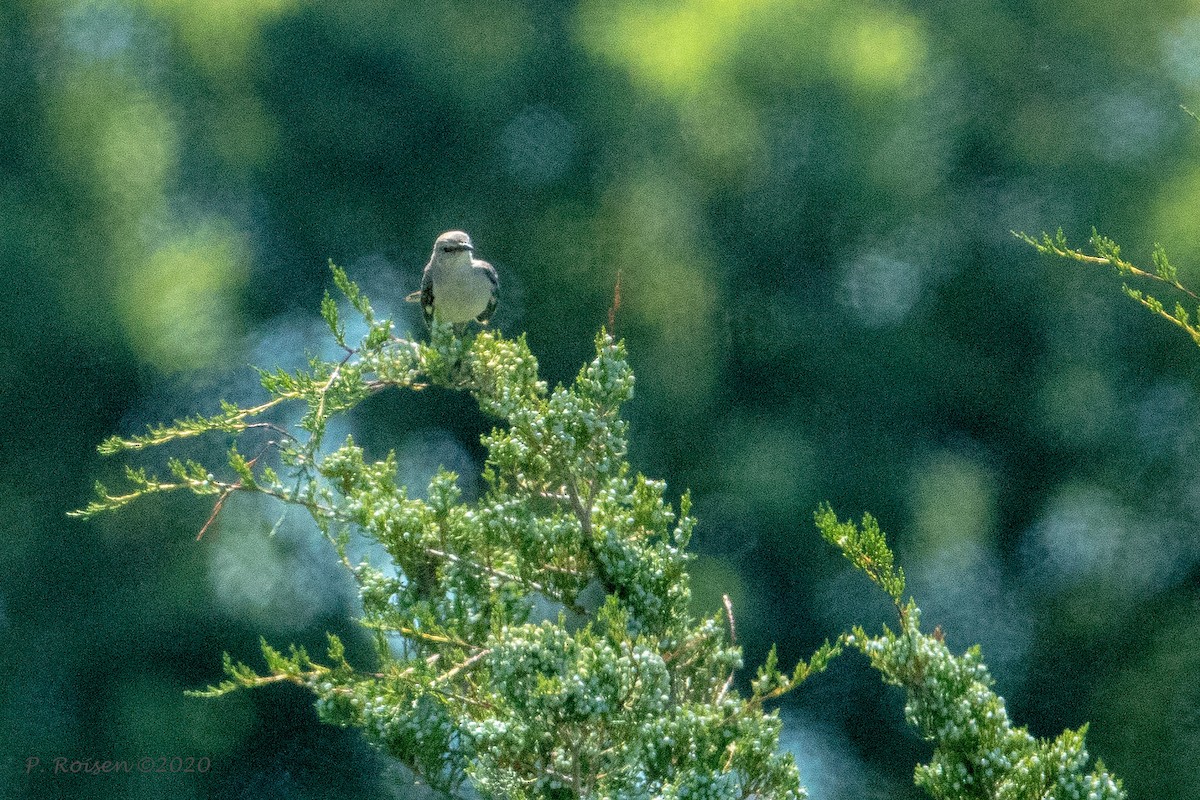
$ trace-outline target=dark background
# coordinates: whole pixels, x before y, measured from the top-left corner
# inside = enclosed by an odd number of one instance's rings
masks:
[[[639,385],[629,410],[634,467],[695,494],[697,612],[715,613],[729,592],[751,666],[777,641],[785,666],[852,624],[891,621],[881,595],[816,536],[810,514],[826,499],[844,516],[873,512],[893,540],[929,629],[940,623],[955,650],[979,641],[1014,718],[1042,737],[1091,721],[1089,749],[1125,780],[1133,799],[1200,793],[1198,364],[1196,345],[1128,300],[1107,270],[1042,260],[1009,232],[1063,228],[1078,243],[1097,225],[1143,265],[1161,241],[1192,285],[1200,284],[1200,127],[1179,105],[1200,105],[1200,15],[1190,3],[825,0],[542,1],[8,0],[0,6],[0,558],[0,797],[345,798],[415,795],[356,733],[319,726],[305,692],[279,687],[208,702],[181,693],[219,680],[221,651],[261,667],[257,637],[321,650],[327,629],[351,638],[353,658],[369,652],[353,631],[354,591],[302,516],[242,498],[196,543],[212,504],[196,498],[158,499],[91,523],[65,519],[121,467],[94,452],[108,434],[260,397],[250,365],[294,367],[329,348],[317,314],[332,257],[400,328],[421,330],[416,308],[403,304],[439,231],[463,227],[502,275],[497,328],[527,337],[550,382],[570,380],[589,355],[621,272],[617,334],[626,337]],[[849,656],[782,705],[786,736],[814,798],[912,797],[911,767],[929,753],[902,722],[902,698]],[[462,397],[375,397],[345,423],[378,457],[395,447],[404,477],[420,488],[439,463],[460,471],[467,492],[477,490],[482,419]],[[211,758],[207,774],[54,775],[53,759]],[[226,442],[215,436],[180,453],[218,461]]]

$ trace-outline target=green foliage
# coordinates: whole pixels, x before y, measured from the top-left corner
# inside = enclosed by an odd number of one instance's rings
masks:
[[[1120,247],[1116,242],[1093,231],[1089,241],[1093,252],[1090,254],[1069,245],[1063,232],[1060,228],[1054,237],[1044,232],[1039,240],[1024,233],[1013,232],[1016,237],[1035,248],[1038,252],[1083,263],[1112,266],[1119,274],[1159,283],[1199,304],[1200,296],[1179,282],[1176,266],[1170,263],[1164,248],[1156,242],[1152,254],[1153,272],[1141,269],[1120,256]],[[1126,295],[1188,334],[1196,344],[1200,346],[1200,326],[1193,321],[1193,316],[1177,301],[1170,312],[1159,298],[1123,283],[1122,290]],[[1197,306],[1195,320],[1200,322],[1200,306]]]
[[[886,539],[871,514],[864,515],[861,527],[851,522],[840,522],[831,507],[824,505],[814,514],[818,529],[825,540],[840,549],[846,558],[886,592],[900,609],[905,583],[903,569],[893,565],[893,555],[886,543]]]
[[[249,410],[224,406],[214,417],[193,417],[101,446],[105,452],[129,451],[217,430],[234,435],[222,477],[198,462],[170,459],[171,481],[128,467],[129,492],[115,495],[103,488],[79,517],[120,508],[138,497],[179,490],[218,496],[213,517],[233,491],[255,492],[306,508],[359,584],[363,626],[373,632],[378,664],[369,671],[348,663],[341,640],[331,635],[324,664],[293,645],[286,654],[262,640],[263,675],[225,655],[225,682],[191,694],[209,698],[285,680],[310,689],[322,720],[355,728],[434,786],[451,792],[468,780],[484,798],[804,798],[794,761],[779,749],[780,717],[764,705],[790,692],[851,645],[866,655],[885,680],[907,690],[906,718],[935,748],[932,760],[916,769],[915,780],[936,798],[1121,798],[1121,788],[1099,765],[1089,774],[1082,730],[1043,742],[1012,726],[976,648],[954,657],[940,636],[919,631],[919,608],[903,599],[905,578],[873,517],[843,523],[827,505],[814,515],[821,534],[892,598],[901,627],[872,638],[859,628],[821,646],[811,658],[784,674],[773,648],[742,696],[733,681],[743,662],[727,597],[724,614],[696,620],[690,613],[686,547],[694,525],[686,493],[677,512],[664,500],[665,484],[630,472],[622,408],[635,387],[623,345],[602,331],[595,339],[595,355],[570,386],[548,389],[525,342],[483,331],[467,343],[436,323],[428,345],[394,338],[389,321],[375,321],[367,298],[334,266],[334,281],[369,327],[358,346],[347,346],[338,306],[326,295],[321,313],[346,355],[338,364],[313,359],[307,371],[260,373],[270,400]],[[467,391],[501,424],[484,436],[486,493],[475,502],[463,502],[455,474],[439,469],[422,501],[397,482],[395,455],[371,463],[352,437],[331,452],[319,448],[329,420],[383,389],[419,390],[430,385]],[[353,530],[383,546],[389,564],[351,563],[346,551]],[[295,433],[258,417],[285,400],[305,404]],[[273,436],[251,459],[236,447],[241,435],[260,428]]]
[[[935,749],[930,761],[915,768],[914,781],[939,800],[961,800],[965,798],[996,798],[1006,800],[1039,800],[1043,798],[1086,798],[1090,800],[1116,800],[1125,796],[1120,784],[1098,762],[1092,771],[1087,771],[1088,755],[1084,747],[1085,726],[1077,731],[1067,731],[1052,740],[1040,740],[1010,722],[1003,699],[990,689],[993,682],[976,645],[957,657],[950,652],[939,628],[929,635],[920,631],[920,611],[912,601],[900,605],[904,576],[892,567],[892,555],[875,521],[868,514],[861,527],[849,521],[841,523],[827,506],[816,512],[821,533],[898,604],[900,627],[896,633],[885,626],[882,635],[871,637],[859,626],[844,641],[864,653],[886,682],[906,690],[905,718]]]
[[[992,681],[977,646],[958,657],[951,653],[937,630],[931,635],[919,631],[919,609],[909,604],[897,634],[886,629],[881,636],[870,638],[859,628],[850,641],[863,652],[888,683],[902,687],[906,692],[905,717],[935,748],[931,761],[915,768],[915,782],[937,799],[954,800],[961,798],[1086,798],[1093,800],[1124,798],[1124,791],[1099,761],[1091,772],[1087,771],[1088,754],[1084,746],[1085,726],[1077,731],[1067,731],[1052,740],[1039,740],[1009,720],[1003,699],[991,689]]]
[[[594,358],[568,387],[547,388],[523,337],[512,341],[488,330],[465,342],[446,325],[435,325],[428,345],[397,339],[342,270],[334,266],[334,283],[369,326],[363,340],[351,348],[337,304],[326,296],[321,314],[346,356],[336,364],[313,359],[305,371],[260,373],[269,401],[250,409],[223,407],[218,415],[184,419],[134,438],[106,442],[104,452],[135,450],[218,430],[236,439],[222,470],[173,459],[170,481],[131,468],[129,492],[114,494],[103,488],[80,517],[116,509],[141,496],[181,490],[219,497],[214,515],[229,493],[254,492],[306,508],[359,583],[364,626],[374,632],[378,663],[370,672],[347,664],[341,642],[331,636],[326,664],[295,647],[285,654],[263,642],[264,675],[225,656],[226,681],[195,694],[210,697],[283,680],[311,689],[324,721],[354,727],[436,787],[451,790],[468,779],[486,797],[803,797],[792,756],[779,752],[779,716],[762,707],[826,666],[842,645],[829,645],[785,676],[772,655],[744,697],[733,686],[742,655],[732,638],[733,612],[698,620],[690,614],[686,548],[694,523],[686,493],[677,512],[664,498],[665,484],[631,472],[625,457],[627,424],[619,414],[635,383],[622,346],[603,331],[596,337]],[[475,502],[463,502],[454,473],[439,471],[422,501],[397,482],[394,454],[372,463],[351,437],[332,451],[320,447],[329,420],[383,389],[419,390],[431,385],[467,391],[501,424],[484,436],[487,492]],[[389,564],[351,563],[346,550],[353,530],[382,545]],[[261,418],[276,405],[291,401],[306,409],[294,432]],[[271,437],[248,459],[236,445],[251,430]]]

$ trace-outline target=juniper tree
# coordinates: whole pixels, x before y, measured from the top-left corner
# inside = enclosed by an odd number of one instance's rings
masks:
[[[131,453],[218,431],[234,439],[224,466],[172,458],[166,476],[127,466],[128,491],[114,494],[99,484],[97,498],[78,517],[114,510],[146,495],[183,490],[215,498],[213,517],[233,492],[257,493],[306,510],[359,587],[362,625],[373,634],[375,663],[352,664],[335,635],[320,658],[294,646],[284,652],[264,640],[262,673],[225,655],[226,681],[195,693],[208,698],[283,680],[307,687],[324,722],[361,729],[365,737],[435,787],[452,794],[469,782],[480,796],[494,798],[804,798],[794,759],[778,747],[781,723],[775,703],[849,646],[863,652],[885,680],[907,690],[906,717],[934,747],[932,761],[917,768],[916,781],[938,798],[1119,798],[1123,791],[1100,765],[1088,773],[1082,730],[1043,742],[1012,726],[976,649],[952,656],[938,632],[922,633],[916,604],[903,598],[904,580],[874,519],[844,524],[826,507],[816,514],[821,534],[893,599],[899,630],[845,632],[784,673],[773,650],[743,691],[736,678],[743,664],[730,605],[698,619],[690,609],[687,544],[694,525],[688,493],[670,504],[664,484],[634,472],[626,459],[627,426],[620,413],[635,385],[623,344],[602,331],[595,339],[595,355],[570,386],[547,387],[525,340],[483,331],[467,342],[435,322],[428,344],[398,339],[343,270],[333,267],[334,282],[367,329],[360,342],[349,343],[339,303],[326,294],[321,312],[344,357],[335,362],[314,358],[304,371],[261,371],[266,400],[248,408],[225,405],[214,415],[190,417],[99,446],[106,454]],[[397,481],[396,455],[372,462],[352,437],[333,445],[324,441],[330,421],[380,391],[416,391],[431,386],[469,393],[498,424],[481,438],[487,451],[481,498],[464,502],[455,474],[439,469],[419,499]],[[350,557],[353,536],[365,536],[387,552],[385,564]],[[287,403],[304,409],[297,425],[287,428],[272,416]],[[248,458],[237,445],[263,436]]]

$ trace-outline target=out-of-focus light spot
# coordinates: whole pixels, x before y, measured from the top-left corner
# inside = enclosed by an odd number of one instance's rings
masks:
[[[693,94],[697,86],[711,80],[713,69],[727,59],[734,50],[743,29],[749,22],[748,10],[772,4],[772,0],[750,0],[746,2],[731,2],[727,0],[688,0],[671,4],[622,2],[615,4],[606,0],[591,0],[580,5],[580,34],[586,46],[627,67],[638,80],[661,91],[672,93]]]
[[[913,526],[916,533],[914,541],[921,558],[945,549],[954,549],[959,543],[988,541],[995,523],[996,503],[994,479],[989,470],[965,455],[944,451],[916,462],[913,480]]]
[[[167,18],[178,33],[181,40],[198,64],[215,74],[231,76],[243,67],[252,52],[260,31],[265,25],[301,4],[305,0],[139,0],[146,8]]]
[[[1184,18],[1171,29],[1162,33],[1161,44],[1164,62],[1170,75],[1179,83],[1192,90],[1200,89],[1200,15],[1192,15]]]
[[[161,107],[147,97],[142,97],[119,109],[109,109],[100,130],[95,153],[98,175],[112,197],[119,199],[123,207],[136,208],[147,199],[156,198],[163,190],[168,176],[176,163],[177,137],[175,127]]]
[[[752,421],[730,421],[726,423],[726,434],[723,438],[725,449],[716,462],[723,465],[724,482],[729,491],[745,501],[751,517],[758,517],[765,513],[782,514],[796,513],[791,504],[795,497],[805,495],[807,486],[818,472],[815,449],[802,435],[791,418],[759,418]]]
[[[647,168],[616,188],[605,201],[616,248],[615,265],[622,269],[622,314],[638,317],[638,322],[652,332],[652,351],[638,375],[644,386],[653,387],[647,394],[671,404],[678,416],[693,413],[708,399],[717,380],[717,350],[715,313],[718,293],[712,278],[716,270],[706,252],[699,199],[669,175]]]
[[[1094,111],[1090,116],[1099,123],[1083,128],[1092,135],[1091,148],[1098,157],[1108,162],[1135,162],[1150,158],[1168,135],[1168,112],[1175,112],[1181,121],[1185,118],[1175,106],[1158,98],[1151,98],[1132,92],[1121,92],[1103,95],[1095,100]]]
[[[148,361],[164,372],[186,371],[211,365],[227,357],[231,347],[240,337],[237,296],[247,273],[247,255],[241,238],[215,225],[165,241],[141,265],[133,265],[122,275],[116,296],[131,345]]]
[[[229,504],[214,526],[205,533],[206,540],[212,539],[209,567],[209,580],[216,605],[227,615],[273,631],[301,630],[320,617],[344,613],[352,601],[350,579],[340,567],[329,543],[324,540],[303,511],[255,498]],[[251,513],[251,502],[258,505],[259,514]],[[231,505],[237,505],[240,511],[231,512]],[[268,531],[278,527],[274,535],[267,535]]]
[[[851,311],[860,324],[871,329],[898,325],[906,319],[921,296],[924,285],[923,271],[917,264],[877,251],[871,251],[859,255],[843,267],[840,298],[843,305]]]
[[[536,186],[550,183],[561,177],[570,166],[576,147],[575,126],[560,113],[545,105],[539,104],[524,109],[504,127],[500,134],[499,143],[504,166],[507,172],[520,182]]]
[[[1031,530],[1028,544],[1029,568],[1038,577],[1050,582],[1069,585],[1093,577],[1107,577],[1115,565],[1122,539],[1131,526],[1131,521],[1125,508],[1106,492],[1094,487],[1077,485],[1063,488],[1052,498],[1048,507]]]
[[[824,0],[684,0],[675,3],[611,2],[607,0],[588,0],[580,4],[578,34],[586,48],[626,67],[634,78],[648,88],[681,99],[691,99],[710,85],[724,80],[723,70],[738,57],[756,58],[763,43],[811,50],[823,44],[825,59],[834,72],[856,88],[866,90],[897,90],[909,83],[926,63],[925,33],[919,19],[888,6],[866,4],[849,6]]]
[[[1128,592],[1156,591],[1176,580],[1192,564],[1191,545],[1181,540],[1166,526],[1141,520],[1107,491],[1086,484],[1070,484],[1058,490],[1026,534],[1023,546],[1026,571],[1031,581],[1050,591],[1066,590],[1087,583],[1116,586]]]
[[[1200,205],[1200,161],[1190,163],[1181,163],[1165,176],[1158,188],[1157,201],[1150,201],[1151,213],[1145,224],[1146,230],[1153,230],[1156,239],[1161,242],[1169,254],[1173,263],[1180,265],[1181,277],[1185,283],[1190,283],[1185,265],[1200,262],[1200,227],[1196,223],[1196,210]]]
[[[88,59],[102,60],[119,54],[126,50],[133,41],[136,26],[133,14],[127,3],[110,0],[84,0],[68,6],[64,11],[61,32],[67,45],[76,53]]]
[[[1113,425],[1116,408],[1112,390],[1104,373],[1098,370],[1076,365],[1053,372],[1047,378],[1039,393],[1038,402],[1042,412],[1040,418],[1047,429],[1070,446],[1086,446],[1097,444]]]
[[[175,124],[165,107],[118,70],[90,67],[71,70],[47,96],[49,115],[56,142],[56,165],[62,172],[95,192],[115,224],[133,227],[144,213],[156,210],[161,202],[165,185],[177,162],[178,136]],[[117,241],[118,247],[131,244]]]
[[[737,74],[748,69],[757,74],[779,72],[776,62],[788,64],[782,71],[794,85],[797,71],[834,76],[864,95],[919,91],[927,59],[926,35],[918,18],[888,7],[867,5],[847,7],[824,0],[688,0],[667,4],[586,0],[579,5],[577,34],[585,49],[627,70],[636,85],[650,95],[668,99],[678,110],[685,134],[683,143],[710,168],[765,171],[763,122],[739,98]],[[811,51],[823,54],[813,60]],[[811,64],[824,61],[820,69]]]
[[[1195,392],[1188,386],[1179,382],[1162,379],[1147,387],[1137,406],[1136,417],[1136,430],[1147,454],[1153,458],[1176,457],[1184,469],[1192,470],[1200,433]]]
[[[668,98],[680,116],[684,134],[681,143],[709,169],[763,172],[765,167],[762,125],[753,110],[742,101],[729,70],[737,54],[761,47],[760,27],[786,8],[779,0],[687,0],[670,5],[637,3],[583,2],[579,9],[577,33],[585,49],[627,70],[637,85],[652,96]]]
[[[990,470],[965,454],[943,451],[920,460],[914,472],[912,499],[914,536],[900,554],[905,564],[909,590],[922,600],[923,618],[929,625],[940,624],[959,641],[982,643],[993,672],[1010,686],[1023,680],[1025,658],[1033,638],[1033,620],[1027,600],[1009,586],[991,542],[997,514],[995,479]]]
[[[992,673],[1000,680],[1006,693],[1024,681],[1035,627],[1031,604],[1022,591],[1010,586],[997,554],[985,539],[960,538],[935,550],[927,550],[912,558],[904,557],[907,591],[921,599],[922,619],[926,626],[941,625],[956,649],[968,643],[980,643]]]
[[[827,40],[829,64],[846,77],[852,86],[867,92],[897,91],[912,83],[926,61],[925,35],[917,18],[888,7],[857,7],[835,16]]]

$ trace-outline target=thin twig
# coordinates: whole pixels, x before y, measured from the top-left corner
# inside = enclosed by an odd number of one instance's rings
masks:
[[[608,312],[608,333],[614,337],[616,336],[615,329],[615,322],[616,314],[620,307],[621,303],[621,270],[618,269],[613,292],[613,300]]]
[[[732,606],[730,598],[727,594],[723,594],[722,597],[724,608],[725,608],[730,629],[731,642],[735,645],[737,644],[736,628]]]
[[[229,487],[220,495],[207,519],[197,534],[195,541],[199,541],[207,530],[215,521],[225,502],[237,489],[242,488],[240,479],[237,483]]]
[[[323,386],[319,389],[320,397],[315,417],[318,421],[323,417],[326,397],[333,384],[340,375],[342,369],[358,350],[347,348],[347,354],[336,366]]]
[[[245,429],[267,429],[275,432],[294,441],[298,441],[297,437],[285,428],[273,423],[263,422],[261,423],[253,423],[245,425]]]
[[[578,490],[573,481],[568,488],[568,496],[573,510],[581,525],[581,529],[589,541],[592,534],[591,516],[590,509],[585,507],[580,497]]]
[[[492,652],[490,648],[486,648],[465,660],[441,675],[434,682],[435,684],[447,682],[451,680],[458,674],[464,670],[469,668]]]
[[[735,646],[737,642],[736,629],[731,600],[727,594],[723,594],[722,597],[723,602],[729,624],[731,641]],[[719,706],[732,687],[734,679],[734,671],[731,670],[724,684],[718,693],[715,700],[715,704]]]
[[[240,478],[234,483],[229,485],[222,493],[215,503],[211,513],[198,533],[195,541],[199,541],[216,519],[226,500],[237,490],[243,488],[243,482]],[[246,461],[247,468],[252,468],[268,447],[274,446],[278,444],[272,440],[265,443],[259,450],[254,457]],[[261,423],[254,426],[264,425],[274,428],[276,427],[267,423]],[[283,430],[286,435],[292,435]]]

